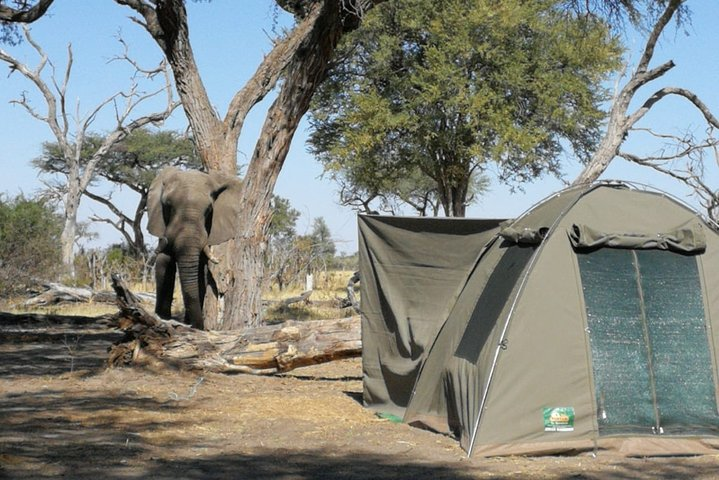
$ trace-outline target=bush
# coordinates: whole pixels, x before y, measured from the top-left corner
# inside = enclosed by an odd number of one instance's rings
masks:
[[[62,232],[62,217],[43,199],[26,199],[22,194],[10,200],[0,197],[0,292],[7,294],[17,293],[39,281],[55,279],[60,271],[61,259],[60,237]]]
[[[152,269],[154,262],[154,257],[148,259],[135,257],[130,247],[126,243],[88,250],[81,249],[76,256],[75,260],[76,278],[78,284],[88,286],[94,290],[110,290],[111,274],[119,274],[132,288],[147,291],[153,287]]]

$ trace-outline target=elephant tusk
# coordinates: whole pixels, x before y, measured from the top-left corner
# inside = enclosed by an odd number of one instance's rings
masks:
[[[209,245],[205,245],[202,250],[208,259],[210,261],[215,264],[219,264],[219,259],[216,258],[212,253]]]

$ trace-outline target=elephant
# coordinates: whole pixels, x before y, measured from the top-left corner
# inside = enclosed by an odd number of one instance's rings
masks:
[[[209,247],[232,239],[237,229],[241,180],[215,172],[184,171],[174,167],[165,167],[150,184],[147,200],[148,221],[147,228],[152,235],[159,237],[155,269],[156,285],[156,299],[155,312],[162,318],[170,318],[176,272],[179,272],[180,284],[185,310],[185,322],[199,329],[203,328],[203,304],[207,281],[207,261],[218,262],[211,254]]]

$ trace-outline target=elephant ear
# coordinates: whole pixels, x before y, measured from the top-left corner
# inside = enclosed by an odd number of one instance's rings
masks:
[[[166,223],[164,218],[161,198],[164,187],[171,177],[175,176],[179,169],[172,167],[166,167],[158,174],[152,182],[148,191],[147,204],[148,220],[147,229],[153,235],[162,238],[165,234]]]
[[[208,245],[214,245],[219,244],[229,240],[235,236],[238,228],[238,221],[240,194],[242,183],[238,178],[231,177],[215,172],[210,172],[209,176],[214,189],[213,196],[215,199],[213,206],[212,224],[208,239]]]

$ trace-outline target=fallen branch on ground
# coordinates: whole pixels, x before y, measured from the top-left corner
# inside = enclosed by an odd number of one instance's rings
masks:
[[[47,290],[31,298],[24,302],[23,306],[28,307],[51,305],[66,302],[82,302],[113,303],[117,300],[114,293],[109,291],[95,291],[89,288],[77,287],[72,287],[55,283],[48,283],[44,285]],[[140,294],[133,294],[137,301],[144,301],[150,303],[154,303],[154,294],[142,293]]]
[[[161,319],[146,310],[133,299],[133,295],[118,277],[113,276],[113,284],[120,309],[118,316],[118,327],[127,333],[125,339],[111,348],[108,363],[113,366],[133,363],[143,356],[154,358],[169,366],[189,370],[197,370],[225,373],[271,374],[285,372],[299,367],[359,356],[361,351],[360,318],[356,317],[333,320],[299,321],[288,321],[275,325],[267,325],[241,331],[201,331],[179,322]]]

